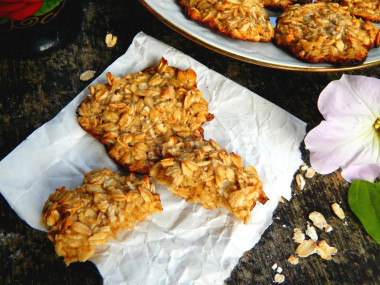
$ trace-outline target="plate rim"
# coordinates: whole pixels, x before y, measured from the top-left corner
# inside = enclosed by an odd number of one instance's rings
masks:
[[[201,39],[189,32],[188,32],[177,25],[171,22],[157,11],[145,0],[139,0],[140,3],[153,15],[159,20],[167,26],[176,32],[188,39],[202,46],[225,56],[245,62],[261,66],[266,67],[283,70],[294,71],[321,72],[334,72],[356,70],[369,67],[375,66],[380,64],[380,58],[371,62],[367,63],[365,62],[359,65],[353,66],[344,66],[340,67],[330,66],[309,66],[305,67],[299,66],[294,66],[282,64],[278,64],[270,63],[247,57],[237,54],[213,45],[202,39]]]

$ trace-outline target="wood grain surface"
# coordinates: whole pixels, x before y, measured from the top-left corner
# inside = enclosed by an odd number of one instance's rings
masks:
[[[177,34],[154,17],[136,0],[123,1],[109,0],[83,0],[83,22],[78,35],[73,42],[50,54],[36,59],[14,59],[0,58],[0,159],[4,157],[36,129],[51,119],[89,83],[78,80],[84,70],[95,70],[98,75],[109,65],[127,50],[134,36],[141,31],[170,45],[281,107],[307,123],[308,130],[319,124],[322,118],[317,108],[317,99],[322,89],[332,80],[340,78],[343,73],[316,73],[285,71],[262,67],[228,58],[206,49]],[[274,214],[273,222],[256,246],[242,256],[226,283],[231,284],[272,284],[275,272],[271,267],[275,263],[282,267],[285,278],[284,284],[380,284],[380,247],[364,230],[358,220],[348,208],[347,199],[348,183],[336,172],[325,176],[317,174],[307,181],[304,191],[297,190],[295,180],[292,184],[293,198],[280,204]],[[62,259],[56,255],[52,243],[46,238],[45,233],[32,229],[16,215],[1,195],[0,198],[0,284],[102,284],[102,278],[92,262],[76,263],[66,267]],[[311,211],[318,211],[323,214],[334,229],[331,233],[321,233],[319,237],[338,249],[338,253],[329,262],[316,255],[300,259],[299,265],[292,265],[285,260],[293,253],[297,245],[292,241],[293,228],[298,227],[305,229]],[[380,78],[380,66],[347,72]],[[115,47],[107,48],[103,42],[107,31],[116,34],[119,39]],[[333,202],[339,203],[345,212],[347,225],[330,210]],[[301,146],[304,161],[308,163],[308,152]]]

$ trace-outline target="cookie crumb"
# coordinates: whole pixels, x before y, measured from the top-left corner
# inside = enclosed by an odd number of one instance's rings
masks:
[[[289,263],[293,264],[294,265],[298,264],[299,262],[299,258],[294,256],[295,255],[290,255],[288,259],[287,259]]]
[[[277,273],[276,275],[275,273],[274,279],[274,283],[283,283],[285,280],[285,276],[282,274]]]
[[[313,240],[309,239],[310,240],[305,240],[301,243],[300,243],[296,249],[296,254],[300,257],[306,257],[313,254],[317,252],[317,245]]]
[[[334,255],[338,252],[337,248],[329,246],[325,240],[322,240],[318,242],[317,247],[317,254],[322,258],[326,260],[330,260],[332,259],[332,255]]]
[[[316,241],[318,240],[318,236],[316,231],[315,228],[308,223],[307,225],[306,234],[308,236],[313,240]]]
[[[333,227],[331,225],[327,224],[327,226],[325,228],[325,232],[328,233],[332,231],[333,229]]]
[[[293,232],[294,232],[292,239],[294,240],[294,242],[298,243],[302,243],[305,239],[305,234],[298,228],[294,228]]]
[[[322,214],[316,211],[313,212],[309,214],[309,218],[313,223],[314,225],[320,229],[326,228],[325,227],[329,224],[327,224],[326,220]]]

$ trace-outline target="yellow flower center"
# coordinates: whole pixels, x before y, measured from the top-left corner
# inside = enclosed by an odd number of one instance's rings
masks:
[[[373,127],[374,125],[375,130],[379,136],[380,134],[380,118],[377,118],[377,119],[374,124]]]

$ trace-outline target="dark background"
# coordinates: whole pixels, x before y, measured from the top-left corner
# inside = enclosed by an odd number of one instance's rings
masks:
[[[83,18],[81,27],[73,42],[58,50],[35,59],[20,59],[0,58],[0,160],[4,157],[36,129],[51,119],[82,90],[89,84],[79,80],[79,75],[86,70],[96,70],[97,75],[127,50],[134,36],[141,31],[172,46],[281,107],[307,123],[308,130],[319,124],[322,118],[317,108],[317,100],[321,91],[330,81],[341,77],[342,72],[318,73],[287,71],[253,65],[223,56],[198,45],[178,34],[159,21],[136,0],[123,1],[109,0],[82,0]],[[292,186],[294,196],[290,202],[280,203],[274,215],[275,219],[258,244],[243,256],[226,282],[230,284],[271,284],[275,273],[270,267],[275,263],[281,266],[286,279],[284,284],[380,284],[380,247],[365,232],[358,220],[349,209],[347,203],[348,184],[336,172],[325,176],[316,174],[313,178],[308,180],[304,191],[298,191],[294,180]],[[32,229],[16,215],[1,195],[0,198],[0,284],[102,284],[102,279],[94,264],[90,262],[70,264],[67,268],[62,259],[55,254],[53,245],[42,232]],[[329,262],[315,255],[300,260],[299,265],[291,265],[285,260],[294,252],[296,245],[292,240],[293,228],[298,227],[305,229],[311,211],[320,211],[333,227],[333,232],[320,235],[320,239],[325,239],[329,244],[338,248],[338,252]],[[347,226],[332,213],[330,206],[334,201],[340,203],[346,214]],[[345,72],[351,74],[360,74],[380,78],[380,66]],[[107,31],[119,36],[115,47],[107,48],[103,42]],[[304,160],[308,164],[308,154],[301,145]]]

